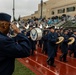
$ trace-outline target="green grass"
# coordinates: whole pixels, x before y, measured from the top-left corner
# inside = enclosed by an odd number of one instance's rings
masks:
[[[13,74],[14,75],[36,75],[32,72],[27,68],[19,62],[16,60],[15,65],[15,70]]]

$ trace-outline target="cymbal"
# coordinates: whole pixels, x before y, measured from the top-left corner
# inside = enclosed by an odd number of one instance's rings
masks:
[[[71,37],[69,38],[70,42],[68,42],[68,45],[70,45],[74,43],[75,39],[74,37]]]
[[[58,37],[59,41],[56,42],[56,44],[59,44],[64,41],[64,37]]]

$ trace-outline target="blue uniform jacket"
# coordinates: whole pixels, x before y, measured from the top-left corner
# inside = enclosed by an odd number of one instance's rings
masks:
[[[14,64],[15,58],[17,58],[28,57],[30,54],[30,43],[25,35],[21,33],[17,35],[17,36],[13,38],[9,38],[9,37],[1,33],[0,34],[0,75],[12,75],[12,74],[14,70]]]
[[[64,54],[68,53],[68,45],[69,39],[68,41],[69,37],[70,36],[63,34],[64,40],[61,45],[61,49],[62,53],[66,53]]]
[[[48,57],[53,58],[55,57],[55,53],[56,49],[55,51],[56,47],[56,44],[55,44],[58,38],[57,34],[55,33],[53,33],[49,32],[48,35],[48,40],[47,44],[48,52]]]

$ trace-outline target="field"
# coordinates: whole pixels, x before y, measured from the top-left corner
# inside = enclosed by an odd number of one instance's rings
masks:
[[[19,62],[16,60],[15,65],[15,70],[13,74],[14,75],[36,75],[32,72],[27,68]]]

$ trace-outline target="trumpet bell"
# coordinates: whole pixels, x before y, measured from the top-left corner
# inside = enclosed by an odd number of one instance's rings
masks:
[[[74,43],[75,39],[74,37],[71,37],[69,38],[70,42],[68,42],[68,45],[70,45]]]
[[[64,37],[58,37],[59,41],[56,42],[56,44],[59,44],[64,41]]]
[[[18,23],[16,24],[19,29],[19,24]]]

